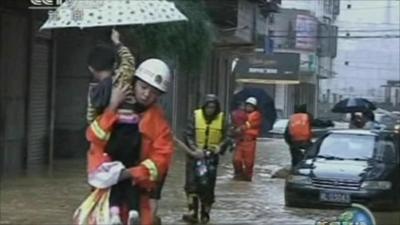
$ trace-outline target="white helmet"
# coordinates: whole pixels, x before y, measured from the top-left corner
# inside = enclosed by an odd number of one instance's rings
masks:
[[[250,97],[246,99],[248,100],[244,101],[249,104],[251,104],[255,106],[257,106],[257,99],[254,97]]]
[[[159,59],[151,58],[153,59],[148,59],[141,63],[137,69],[135,73],[135,76],[140,79],[152,86],[163,92],[167,92],[168,84],[170,83],[171,77],[171,73],[169,68],[167,64],[161,60]]]

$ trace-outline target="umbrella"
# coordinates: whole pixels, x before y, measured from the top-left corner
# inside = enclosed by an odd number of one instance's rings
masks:
[[[163,0],[90,0],[68,0],[54,11],[49,12],[49,19],[42,25],[41,29],[67,28],[72,27],[86,28],[90,27],[111,26],[123,25],[146,24],[180,21],[184,21],[188,18],[184,15],[176,8],[174,3]]]
[[[260,88],[246,87],[239,91],[238,93],[234,94],[233,99],[231,106],[231,111],[237,108],[240,103],[245,101],[248,97],[254,97],[256,98],[258,102],[258,106],[260,110],[263,115],[264,120],[263,123],[263,131],[264,133],[272,129],[272,127],[277,117],[274,101],[264,90]]]
[[[350,113],[359,112],[372,111],[376,109],[376,106],[371,102],[366,99],[362,98],[349,98],[342,100],[335,105],[332,110],[332,112],[337,113]]]

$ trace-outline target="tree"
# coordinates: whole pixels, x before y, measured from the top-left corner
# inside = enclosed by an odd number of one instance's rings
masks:
[[[128,36],[135,44],[136,49],[141,58],[156,57],[177,63],[182,72],[189,74],[195,74],[201,70],[211,50],[213,40],[215,36],[215,32],[214,28],[202,2],[198,0],[174,0],[178,9],[186,15],[188,21],[165,23],[151,25],[137,26],[132,26],[128,31]]]

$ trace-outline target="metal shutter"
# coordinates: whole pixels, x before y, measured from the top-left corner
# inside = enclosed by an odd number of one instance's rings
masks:
[[[48,148],[49,122],[49,99],[50,83],[49,76],[50,72],[49,63],[49,45],[46,40],[41,39],[37,39],[32,47],[31,70],[29,88],[28,122],[28,130],[27,153],[27,165],[28,169],[34,166],[43,165],[46,160],[46,156]]]

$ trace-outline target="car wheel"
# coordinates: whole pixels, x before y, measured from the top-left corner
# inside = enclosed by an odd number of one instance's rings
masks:
[[[395,203],[394,206],[395,204],[395,209],[400,210],[400,194],[398,191],[397,197],[395,201]]]

